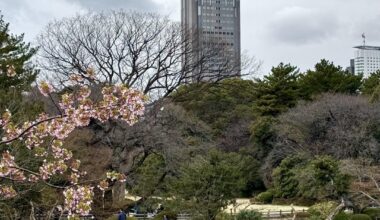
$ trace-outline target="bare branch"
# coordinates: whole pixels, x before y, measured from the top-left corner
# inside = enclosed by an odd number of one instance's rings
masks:
[[[152,100],[166,96],[177,89],[180,85],[192,82],[210,81],[215,82],[231,77],[241,76],[242,68],[246,68],[250,74],[257,71],[259,65],[255,59],[244,59],[241,64],[226,58],[225,54],[229,52],[228,47],[222,42],[210,42],[210,45],[196,45],[195,40],[196,36],[188,34],[181,29],[181,24],[171,21],[166,17],[151,13],[144,13],[119,11],[108,13],[91,13],[57,21],[48,25],[38,39],[40,49],[39,66],[48,73],[55,72],[63,86],[67,86],[71,74],[78,73],[90,84],[107,84],[122,83],[132,88],[138,89],[151,96]],[[91,80],[86,74],[87,68],[93,68],[98,75],[98,81]]]

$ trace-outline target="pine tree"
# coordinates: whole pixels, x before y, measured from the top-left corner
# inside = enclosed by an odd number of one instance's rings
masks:
[[[10,33],[9,28],[9,23],[4,22],[2,14],[0,17],[0,112],[2,112],[8,108],[14,114],[24,112],[31,109],[30,107],[26,109],[20,105],[22,101],[22,96],[23,92],[27,91],[31,88],[31,84],[35,81],[38,72],[31,64],[30,60],[36,53],[38,49],[31,47],[30,43],[24,43],[24,35],[17,36]]]
[[[257,86],[256,91],[257,98],[255,107],[261,116],[276,116],[290,108],[295,106],[300,96],[299,93],[299,88],[297,80],[299,75],[297,67],[286,64],[280,63],[277,67],[273,67],[270,75],[264,77],[263,81],[258,79],[256,81]]]
[[[35,81],[38,73],[31,64],[30,60],[36,53],[38,49],[31,47],[30,43],[25,43],[23,35],[17,36],[10,33],[9,24],[4,21],[2,15],[0,15],[0,116],[7,108],[11,111],[13,118],[16,122],[21,122],[25,119],[33,119],[36,114],[40,112],[42,107],[39,103],[33,102],[26,102],[24,93],[30,91],[32,83]],[[13,188],[24,192],[23,197],[5,201],[2,204],[2,208],[14,211],[26,216],[29,211],[29,201],[39,202],[41,197],[41,190],[44,186],[34,188],[26,187],[22,184],[15,183]],[[25,147],[15,144],[11,147],[4,145],[0,145],[0,151],[2,152],[7,149],[17,156],[18,161],[20,165],[25,165],[25,167],[33,167],[41,162],[33,159],[33,152],[26,150]],[[7,213],[0,209],[0,216],[7,216]],[[0,134],[2,132],[0,128]]]
[[[371,96],[376,90],[376,89],[380,84],[380,70],[377,71],[373,73],[367,78],[363,80],[363,85],[362,83],[361,91],[364,95],[368,95]]]
[[[341,66],[335,66],[334,63],[324,59],[323,59],[318,63],[316,64],[314,70],[308,70],[305,74],[301,76],[299,81],[303,98],[310,99],[319,94],[328,92],[337,93],[341,93],[356,94],[360,87],[362,79],[362,75],[356,75],[343,70]]]

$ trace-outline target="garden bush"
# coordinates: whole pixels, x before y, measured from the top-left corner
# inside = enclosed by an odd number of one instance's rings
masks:
[[[330,201],[328,202],[324,202],[316,204],[310,207],[308,211],[310,215],[310,219],[317,220],[323,220],[327,218],[330,213],[334,210],[337,205],[337,203]]]
[[[156,220],[160,220],[164,219],[164,215],[166,215],[169,220],[174,219],[178,218],[177,217],[177,213],[171,211],[165,210],[161,212],[152,219]]]
[[[236,220],[262,220],[262,216],[261,213],[259,213],[255,211],[243,211],[241,212],[236,216]]]
[[[370,216],[365,214],[354,214],[356,215],[351,215],[353,216],[349,219],[352,220],[372,220]]]
[[[376,218],[380,218],[380,208],[368,208],[364,210],[363,213],[364,214],[368,215],[374,220],[376,220]]]
[[[338,214],[334,217],[334,220],[350,220],[351,215],[347,214],[343,212],[342,212]]]
[[[267,204],[271,203],[273,200],[273,198],[274,196],[272,191],[265,191],[267,192],[263,192],[257,195],[255,198],[256,201],[259,202]]]

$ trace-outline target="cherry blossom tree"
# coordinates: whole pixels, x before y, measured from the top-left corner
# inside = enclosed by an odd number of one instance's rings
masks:
[[[61,94],[61,100],[57,102],[52,97],[52,93],[57,92],[49,83],[42,81],[38,87],[42,95],[50,97],[60,114],[55,115],[41,114],[33,121],[27,121],[21,124],[15,124],[12,120],[12,114],[8,109],[0,116],[0,146],[4,146],[1,153],[0,168],[0,196],[4,199],[9,199],[20,196],[13,186],[14,182],[28,184],[43,183],[50,187],[61,189],[65,198],[63,211],[68,213],[69,219],[75,219],[82,215],[90,214],[95,186],[102,190],[106,190],[111,182],[125,181],[126,177],[122,174],[112,171],[105,174],[104,180],[98,181],[84,181],[86,173],[80,171],[80,161],[75,159],[72,152],[64,147],[64,141],[76,128],[88,126],[91,120],[96,120],[103,122],[110,120],[121,120],[132,126],[143,115],[145,98],[143,94],[136,90],[130,89],[123,85],[112,85],[102,88],[102,100],[95,102],[89,98],[91,91],[89,87],[84,84],[81,76],[73,75],[71,83],[79,88],[73,92]],[[11,153],[12,145],[21,144],[34,153],[35,157],[39,158],[42,162],[36,170],[18,165],[16,156]],[[55,176],[62,176],[68,179],[67,185],[54,185],[50,180]],[[94,72],[91,68],[87,70],[86,77],[94,77]],[[15,75],[7,73],[8,78]],[[8,72],[13,72],[11,67]]]

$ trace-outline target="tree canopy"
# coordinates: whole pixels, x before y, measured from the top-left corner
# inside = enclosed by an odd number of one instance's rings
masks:
[[[171,191],[177,197],[176,203],[177,201],[179,205],[183,200],[185,203],[181,205],[182,210],[190,206],[192,213],[196,213],[206,219],[213,220],[221,210],[233,201],[234,198],[243,190],[247,183],[247,173],[251,172],[252,166],[246,166],[253,161],[248,157],[245,157],[236,153],[224,153],[219,151],[211,150],[207,156],[199,156],[186,165],[182,167],[179,177],[172,182]]]
[[[356,75],[343,70],[341,66],[336,66],[334,63],[324,59],[323,59],[318,63],[316,64],[314,70],[309,70],[304,74],[300,75],[299,84],[300,84],[302,97],[305,99],[309,99],[316,95],[328,92],[337,93],[341,93],[354,94],[358,93],[361,86],[362,75]]]
[[[377,86],[380,85],[380,70],[377,71],[371,74],[370,75],[369,77],[363,80],[363,83],[361,88],[361,92],[366,95],[372,95]]]
[[[214,129],[215,133],[220,134],[227,126],[230,123],[237,118],[243,118],[252,119],[254,115],[252,108],[256,99],[255,91],[254,90],[255,86],[253,82],[249,80],[244,80],[235,78],[237,79],[230,79],[224,80],[218,83],[206,83],[186,85],[179,88],[180,89],[171,96],[174,102],[179,104],[189,111],[193,113],[202,120],[210,125]]]
[[[255,79],[255,88],[256,102],[254,107],[257,113],[262,116],[276,116],[290,108],[295,106],[300,97],[299,90],[300,89],[297,81],[299,74],[297,67],[293,66],[289,64],[285,64],[281,63],[277,67],[273,67],[269,75],[265,76],[263,80],[259,79]]]
[[[336,199],[347,191],[349,183],[348,176],[342,174],[339,168],[339,162],[335,161],[333,157],[327,156],[320,156],[313,158],[310,162],[305,155],[296,155],[294,156],[290,156],[282,161],[280,165],[273,171],[274,185],[275,196],[285,198],[301,197],[301,198],[314,200],[316,201],[320,201],[324,199]]]
[[[25,105],[22,105],[25,100],[22,95],[31,89],[31,85],[35,80],[38,72],[30,62],[31,59],[36,53],[38,49],[31,47],[30,43],[25,43],[22,35],[18,36],[10,33],[9,24],[4,20],[2,15],[0,15],[0,112],[4,112],[7,108],[19,117],[26,117],[33,109],[38,110],[38,106],[32,103],[28,103],[28,108],[25,108]]]

